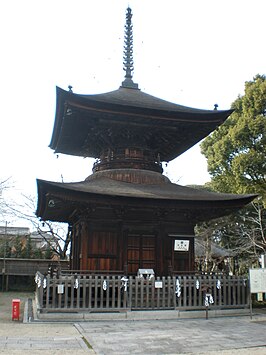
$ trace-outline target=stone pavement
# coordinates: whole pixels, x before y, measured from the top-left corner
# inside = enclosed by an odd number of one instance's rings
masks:
[[[33,355],[41,354],[65,354],[69,353],[82,354],[87,354],[89,353],[94,354],[93,350],[89,349],[86,340],[73,324],[62,324],[58,323],[54,324],[49,323],[45,324],[41,323],[23,323],[16,322],[12,323],[0,323],[0,354],[35,354]]]
[[[11,321],[11,298],[21,298],[23,312],[27,297],[32,296],[24,294],[0,293],[0,354],[46,355],[74,353],[78,355],[85,354],[118,354],[152,354],[156,355],[171,354],[238,355],[266,355],[266,314],[255,314],[252,320],[247,316],[210,318],[187,319],[149,320],[112,320],[112,314],[109,314],[109,320],[92,320],[75,323],[71,322],[53,322],[49,321],[43,322],[33,318],[31,322],[23,323],[22,318],[18,321]],[[24,313],[24,320],[28,320]]]
[[[228,317],[207,319],[192,319],[133,321],[99,321],[79,323],[77,326],[92,346],[96,354],[192,354],[256,354],[266,354],[266,318],[256,317],[252,320],[246,316],[244,317]]]
[[[45,355],[74,353],[78,355],[85,354],[95,354],[93,350],[89,348],[86,340],[76,327],[71,323],[44,323],[36,321],[28,323],[23,323],[28,320],[25,311],[28,299],[34,297],[34,293],[16,292],[0,292],[0,354],[22,354],[24,355],[29,354],[36,355],[40,354]],[[12,303],[12,299],[17,298],[21,300],[21,315],[19,321],[11,321]]]

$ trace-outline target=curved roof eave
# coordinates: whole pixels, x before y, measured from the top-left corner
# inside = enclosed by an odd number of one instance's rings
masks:
[[[105,179],[99,178],[96,184],[86,182],[70,183],[59,183],[42,180],[37,180],[38,190],[38,201],[36,215],[44,220],[50,220],[64,222],[69,222],[72,215],[76,208],[77,204],[92,204],[121,205],[126,204],[133,207],[148,209],[161,208],[179,211],[188,209],[194,211],[196,218],[194,222],[207,220],[223,216],[231,213],[236,210],[243,207],[252,201],[257,195],[235,195],[214,193],[202,190],[193,189],[170,183],[165,184],[149,185],[134,184],[123,182],[116,182],[112,183],[111,179]],[[48,205],[51,202],[53,206]]]
[[[229,115],[234,111],[232,110],[208,110],[196,109],[179,105],[160,99],[148,94],[144,93],[137,89],[130,89],[121,87],[117,90],[101,94],[91,95],[87,95],[75,94],[56,87],[56,94],[57,98],[56,103],[56,112],[54,126],[51,141],[49,147],[56,151],[62,133],[62,129],[65,112],[67,105],[79,108],[85,110],[108,110],[109,113],[116,114],[125,114],[136,115],[142,117],[147,117],[148,119],[163,120],[171,122],[202,123],[211,125],[211,131],[224,122]]]
[[[246,204],[253,200],[257,195],[254,194],[244,195],[229,194],[212,192],[179,185],[173,183],[148,185],[118,181],[108,178],[99,178],[91,181],[87,181],[68,183],[53,182],[42,180],[37,180],[38,188],[38,193],[40,188],[47,193],[47,192],[56,191],[67,193],[74,193],[91,194],[101,196],[119,197],[159,200],[191,202],[229,202],[231,201],[240,202],[240,204]]]
[[[93,105],[94,104],[99,103],[107,105],[111,105],[125,107],[128,109],[130,107],[135,108],[148,109],[156,111],[164,111],[165,114],[172,112],[195,114],[214,117],[218,117],[225,114],[229,114],[234,110],[210,110],[193,108],[181,105],[165,100],[156,97],[141,91],[142,90],[121,87],[116,90],[104,93],[87,95],[81,94],[76,94],[56,87],[58,99],[63,98],[67,101],[74,102],[81,102]]]

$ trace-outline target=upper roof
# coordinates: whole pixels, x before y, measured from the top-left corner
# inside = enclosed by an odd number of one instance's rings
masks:
[[[181,154],[212,132],[217,127],[225,121],[232,111],[204,110],[179,105],[157,98],[138,89],[121,87],[117,90],[101,94],[91,95],[85,95],[75,94],[57,87],[57,100],[55,122],[50,147],[58,153],[98,158],[102,152],[104,145],[115,145],[119,143],[117,137],[126,131],[141,135],[148,147],[153,150],[155,155],[159,154],[162,161],[169,161]]]
[[[133,82],[133,72],[134,68],[133,55],[133,35],[132,12],[128,6],[126,16],[123,62],[125,74],[125,79],[119,89],[110,92],[94,95],[73,94],[71,86],[69,93],[57,87],[57,98],[55,122],[50,146],[55,152],[86,157],[101,158],[111,151],[114,155],[119,151],[127,149],[140,149],[149,151],[149,155],[157,158],[161,161],[169,161],[175,158],[204,138],[225,121],[232,111],[202,110],[183,106],[157,98],[138,89],[138,84]]]

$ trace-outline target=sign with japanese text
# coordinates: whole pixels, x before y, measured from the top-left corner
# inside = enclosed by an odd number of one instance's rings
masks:
[[[266,292],[266,269],[264,268],[260,268],[262,269],[251,269],[249,270],[250,282],[250,292],[253,293],[258,293],[262,292],[262,293]]]
[[[175,240],[174,246],[174,250],[177,251],[188,251],[189,249],[189,240]]]

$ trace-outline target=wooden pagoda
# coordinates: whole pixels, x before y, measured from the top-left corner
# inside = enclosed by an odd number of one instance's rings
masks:
[[[251,195],[242,195],[220,194],[181,186],[173,183],[163,174],[162,163],[170,161],[184,152],[209,134],[225,121],[232,111],[203,110],[186,107],[165,101],[142,92],[132,80],[133,64],[133,54],[131,12],[128,8],[125,30],[124,65],[125,79],[119,89],[111,92],[95,95],[82,95],[57,88],[57,98],[55,122],[50,146],[56,153],[95,158],[93,172],[85,181],[66,183],[37,180],[38,190],[37,216],[44,220],[67,222],[72,229],[71,260],[71,269],[96,273],[125,273],[129,275],[136,275],[139,269],[152,269],[157,276],[194,271],[194,228],[197,223],[231,213],[249,203],[255,197]]]

